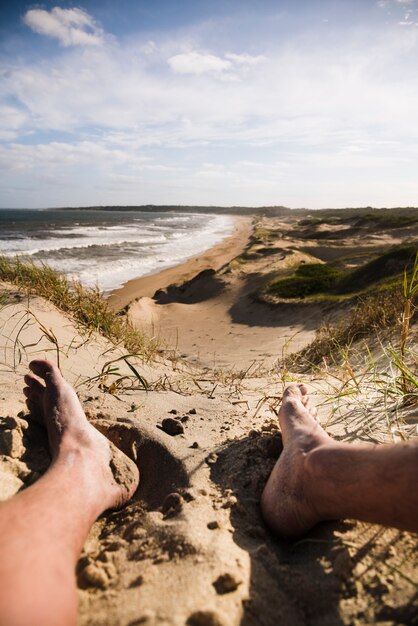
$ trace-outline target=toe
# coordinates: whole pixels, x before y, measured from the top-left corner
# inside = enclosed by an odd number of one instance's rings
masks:
[[[57,366],[51,362],[47,360],[34,360],[30,362],[29,367],[32,372],[44,380],[46,385],[50,383],[57,384],[62,378],[61,374]]]
[[[33,401],[39,403],[41,402],[42,393],[44,389],[39,383],[39,387],[33,385],[27,386],[23,388],[23,394],[24,394],[26,398],[28,398]]]
[[[33,376],[30,374],[26,374],[24,377],[24,381],[30,390],[32,390],[38,392],[42,392],[45,388],[45,386],[38,380]]]
[[[302,383],[301,383],[296,386],[299,388],[299,389],[302,396],[306,396],[308,392],[308,389],[306,385]]]
[[[306,407],[304,408],[310,409],[311,405],[312,405],[312,401],[310,396],[303,396],[302,399],[302,404]]]
[[[316,418],[317,414],[317,410],[313,402],[311,397],[305,396],[302,400],[302,402],[305,408],[312,416]]]
[[[290,384],[286,389],[283,395],[283,401],[289,398],[293,398],[301,400],[308,392],[307,387],[303,384]]]

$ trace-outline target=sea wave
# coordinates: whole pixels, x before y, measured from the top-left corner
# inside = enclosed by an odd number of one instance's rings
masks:
[[[65,224],[49,223],[46,215],[44,226],[37,223],[33,229],[20,224],[18,229],[0,232],[0,254],[8,256],[18,255],[46,263],[87,285],[97,285],[104,290],[112,290],[133,278],[149,274],[179,263],[213,246],[233,231],[233,222],[231,216],[202,214],[156,215],[148,214],[124,216],[115,212],[110,215],[97,215],[90,213],[85,217],[86,224],[77,215],[77,223],[69,223],[71,215]]]

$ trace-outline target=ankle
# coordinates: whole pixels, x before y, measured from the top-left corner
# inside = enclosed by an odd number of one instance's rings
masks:
[[[333,479],[338,453],[338,444],[331,440],[330,442],[319,446],[313,449],[306,454],[304,461],[306,476],[306,484],[307,494],[311,503],[319,519],[324,520],[336,518],[334,511],[335,483]]]

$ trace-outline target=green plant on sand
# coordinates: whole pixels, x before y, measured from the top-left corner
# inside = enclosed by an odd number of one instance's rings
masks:
[[[299,266],[293,276],[274,280],[268,285],[268,291],[279,298],[304,298],[308,296],[329,291],[337,282],[341,276],[341,272],[332,267],[322,263],[307,263]]]
[[[288,358],[286,365],[298,369],[315,371],[321,381],[319,390],[323,398],[321,406],[328,411],[325,426],[345,423],[348,432],[356,431],[357,435],[374,442],[397,441],[407,439],[417,435],[415,418],[418,401],[418,359],[412,326],[412,319],[417,306],[418,284],[418,253],[411,272],[405,271],[403,284],[392,285],[388,290],[375,292],[360,300],[353,311],[336,325],[323,327],[313,343],[301,352]]]
[[[0,255],[0,280],[12,283],[27,293],[42,297],[50,301],[62,311],[69,313],[88,331],[97,331],[115,344],[122,344],[129,353],[139,355],[144,359],[150,359],[157,349],[156,340],[145,338],[142,332],[135,328],[127,319],[110,310],[99,289],[83,287],[79,282],[67,278],[62,274],[44,264],[36,264],[31,261],[24,261],[18,257],[12,259]]]

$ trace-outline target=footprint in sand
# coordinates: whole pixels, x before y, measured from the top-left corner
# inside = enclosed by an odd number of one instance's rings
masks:
[[[225,626],[239,622],[248,587],[245,582],[247,572],[242,566],[246,557],[235,544],[224,521],[217,523],[216,533],[208,525],[216,516],[211,499],[202,494],[208,486],[207,465],[200,460],[189,463],[192,457],[187,443],[176,440],[161,431],[141,426],[129,419],[92,419],[91,423],[120,449],[138,464],[141,476],[140,487],[132,500],[123,510],[106,513],[93,527],[80,562],[79,572],[80,588],[80,624],[109,625],[115,626],[139,623],[182,626],[187,623],[193,624]],[[221,594],[216,582],[224,579],[226,574],[229,579],[241,581]]]

